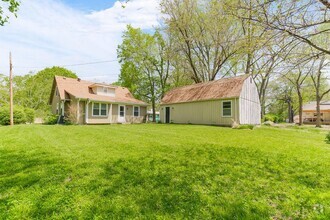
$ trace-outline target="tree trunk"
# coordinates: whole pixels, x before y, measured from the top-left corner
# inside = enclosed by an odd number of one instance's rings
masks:
[[[320,128],[322,127],[321,124],[321,118],[320,105],[321,99],[318,94],[316,98],[317,99],[316,102],[316,108],[317,116],[316,123],[316,127]]]
[[[153,122],[156,122],[156,117],[155,104],[155,100],[153,97],[152,102],[152,109],[153,113],[152,111],[153,118]]]
[[[303,125],[303,100],[301,92],[298,90],[298,94],[299,106],[299,126]]]

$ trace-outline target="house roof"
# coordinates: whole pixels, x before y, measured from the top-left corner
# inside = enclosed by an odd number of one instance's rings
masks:
[[[311,111],[316,112],[316,101],[312,101],[312,102],[307,103],[303,105],[303,111]],[[330,110],[330,101],[322,101],[320,104],[320,109],[321,111],[325,111]]]
[[[109,87],[115,88],[115,95],[114,97],[99,95],[92,93],[91,87],[96,85],[95,83],[83,80],[70,78],[61,76],[55,76],[54,81],[51,97],[52,99],[55,86],[58,88],[59,94],[61,100],[65,100],[65,93],[69,94],[77,98],[84,99],[88,99],[92,101],[108,102],[117,103],[122,103],[142,105],[148,105],[148,104],[140,100],[134,98],[127,88],[123,87],[106,84],[102,84],[103,85]],[[101,85],[101,84],[97,84],[97,85]]]
[[[170,104],[179,103],[200,101],[221,99],[239,97],[241,92],[244,81],[250,76],[248,75],[244,75],[235,77],[219,79],[219,80],[202,83],[186,86],[176,88],[166,93],[161,102],[161,104]]]

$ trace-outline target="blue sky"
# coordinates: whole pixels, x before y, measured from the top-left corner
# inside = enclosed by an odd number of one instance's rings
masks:
[[[80,10],[87,12],[105,10],[103,9],[111,8],[114,4],[117,1],[113,0],[62,0],[62,2],[71,7]]]
[[[19,75],[23,75],[31,72],[35,73],[44,68],[54,66],[63,66],[77,73],[80,78],[93,81],[110,83],[116,81],[120,72],[120,66],[117,60],[116,50],[121,41],[122,34],[128,24],[149,31],[153,30],[159,23],[160,14],[158,0],[130,0],[124,9],[120,1],[85,0],[30,0],[28,1],[22,1],[17,18],[11,16],[10,21],[11,22],[0,28],[0,73],[4,74],[8,74],[9,65],[7,61],[9,52],[12,52],[14,68],[14,74]],[[101,61],[112,61],[110,62],[101,63],[90,65],[71,65],[76,64],[96,62]]]

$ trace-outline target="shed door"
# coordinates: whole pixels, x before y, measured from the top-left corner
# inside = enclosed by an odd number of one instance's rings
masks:
[[[165,123],[170,123],[170,107],[166,107],[165,110]]]

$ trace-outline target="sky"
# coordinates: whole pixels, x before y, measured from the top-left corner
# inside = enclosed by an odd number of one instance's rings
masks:
[[[9,70],[9,66],[8,62],[9,52],[12,52],[12,56],[15,75],[24,75],[31,71],[35,73],[47,67],[58,66],[62,66],[75,72],[80,78],[93,81],[111,83],[117,81],[120,70],[116,52],[117,47],[122,41],[121,36],[127,25],[130,24],[134,27],[139,27],[146,31],[152,31],[159,23],[161,16],[159,8],[158,0],[131,0],[123,7],[122,2],[110,0],[21,0],[21,4],[17,18],[11,17],[9,22],[4,27],[0,27],[0,73],[4,74],[8,74]],[[95,63],[87,65],[79,65],[86,63]]]

